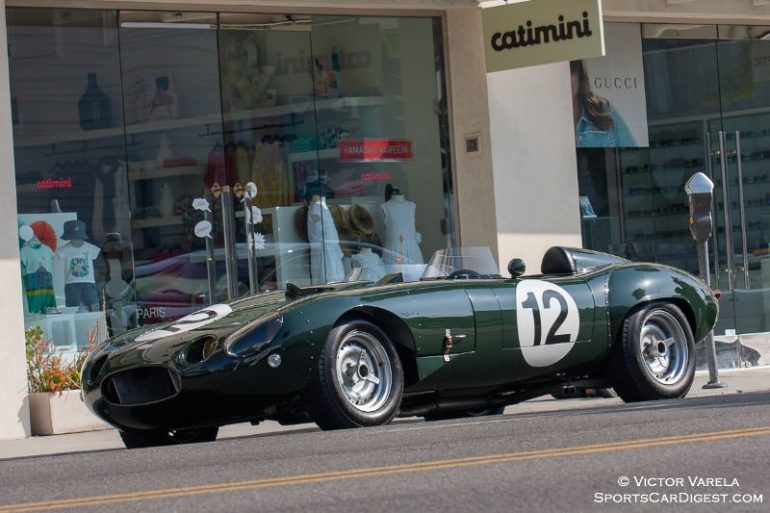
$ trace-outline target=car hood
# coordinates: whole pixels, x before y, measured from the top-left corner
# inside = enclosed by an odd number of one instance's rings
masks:
[[[224,337],[272,312],[278,312],[312,300],[320,294],[372,286],[371,282],[352,282],[304,288],[293,287],[290,291],[281,291],[257,295],[225,303],[210,306],[171,322],[136,329],[108,340],[105,344],[118,347],[138,343],[146,344],[161,341],[179,342],[198,337],[203,333],[213,333],[220,337]]]

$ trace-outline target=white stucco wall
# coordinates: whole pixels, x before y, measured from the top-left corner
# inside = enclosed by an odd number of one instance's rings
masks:
[[[0,232],[7,236],[0,238],[0,289],[3,293],[0,303],[0,320],[3,326],[0,341],[0,413],[0,439],[22,438],[29,435],[29,415],[27,395],[22,297],[19,293],[22,289],[20,276],[16,213],[16,195],[8,70],[5,1],[0,0],[0,162],[4,163],[0,179]]]
[[[495,185],[492,170],[492,157],[486,75],[484,58],[480,8],[467,9],[454,9],[447,11],[448,60],[447,65],[449,95],[451,99],[452,145],[455,158],[454,162],[455,192],[459,208],[458,212],[461,244],[465,246],[489,246],[496,254],[497,240]],[[480,146],[480,152],[469,154],[465,152],[465,137],[478,133]]]
[[[495,199],[500,265],[505,270],[509,260],[515,257],[524,258],[529,273],[538,273],[543,254],[552,245],[581,246],[576,158],[570,84],[569,63],[559,63],[492,73],[487,76],[489,100]]]

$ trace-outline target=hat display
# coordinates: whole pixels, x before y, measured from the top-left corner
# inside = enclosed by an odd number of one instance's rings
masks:
[[[366,208],[358,204],[354,204],[350,210],[350,217],[351,223],[354,229],[366,235],[372,235],[374,232],[374,221],[371,215]]]
[[[296,210],[294,217],[294,226],[301,239],[307,242],[308,238],[307,218],[308,212],[308,205],[304,205]]]
[[[83,221],[77,220],[69,220],[64,223],[64,232],[61,237],[62,239],[67,240],[87,240],[88,238],[86,231],[86,225]]]
[[[347,210],[341,206],[337,205],[331,205],[329,208],[335,227],[338,232],[347,230],[350,226],[349,215]]]

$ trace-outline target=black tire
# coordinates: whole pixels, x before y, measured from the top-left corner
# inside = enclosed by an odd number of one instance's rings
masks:
[[[320,356],[314,377],[305,393],[305,404],[310,417],[324,430],[340,429],[380,425],[390,422],[396,415],[400,406],[404,385],[403,369],[397,352],[387,335],[374,324],[361,320],[353,320],[334,328],[329,334]],[[372,395],[355,404],[352,397],[357,394],[360,400],[363,395]]]
[[[168,431],[166,430],[121,430],[119,433],[124,444],[129,449],[140,448],[193,443],[210,442],[216,439],[218,432],[218,427],[215,426],[197,429]]]
[[[505,407],[499,407],[497,408],[491,408],[476,410],[467,410],[455,411],[437,412],[423,416],[426,421],[434,421],[456,419],[488,416],[499,415],[503,414]]]
[[[620,337],[613,348],[609,360],[608,376],[617,395],[626,402],[678,398],[684,397],[692,385],[695,369],[695,356],[694,341],[690,325],[681,310],[672,303],[656,302],[645,306],[630,314],[624,321]]]

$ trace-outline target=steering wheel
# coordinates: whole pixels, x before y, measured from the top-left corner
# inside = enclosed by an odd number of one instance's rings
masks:
[[[482,276],[477,272],[473,270],[469,269],[461,269],[451,273],[451,274],[447,276],[447,279],[478,279]]]

